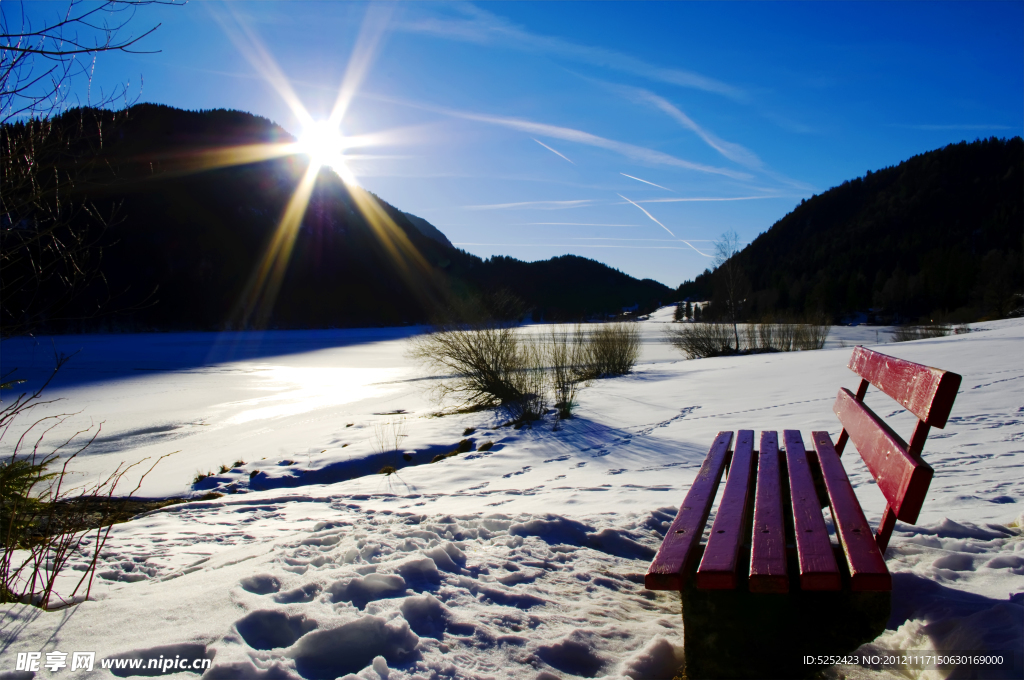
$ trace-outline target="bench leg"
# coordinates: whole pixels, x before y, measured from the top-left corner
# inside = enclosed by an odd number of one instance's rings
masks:
[[[891,592],[812,592],[793,589],[787,594],[749,593],[745,582],[735,590],[700,590],[695,587],[695,579],[690,579],[682,592],[686,678],[691,680],[707,678],[792,678],[809,677],[820,671],[822,666],[804,665],[804,655],[839,655],[851,653],[861,645],[874,639],[883,632],[890,615]]]

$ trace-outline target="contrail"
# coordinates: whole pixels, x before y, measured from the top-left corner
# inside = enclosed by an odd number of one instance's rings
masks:
[[[739,201],[784,198],[792,198],[791,196],[777,195],[762,195],[760,196],[726,197],[690,197],[686,198],[680,197],[675,197],[652,199],[643,199],[639,203],[664,203],[687,202],[706,202]]]
[[[573,161],[558,151],[534,138],[533,137],[533,141],[564,159],[565,160],[575,165]]]
[[[535,207],[542,209],[556,209],[580,207],[595,203],[592,199],[580,199],[582,200],[546,201],[532,201],[511,203],[461,206],[463,209],[472,210],[484,210]]]
[[[645,215],[664,229],[671,235],[676,239],[676,235],[663,224],[652,215],[645,209],[641,206],[633,201],[625,197],[620,194],[617,194],[623,199],[632,204],[643,212]]]
[[[620,174],[624,176],[656,187],[665,190],[675,192],[672,190],[667,188],[649,181],[645,180],[620,172]]]
[[[701,252],[685,241],[679,241],[686,244],[690,248],[678,246],[636,246],[628,245],[580,244],[576,243],[570,244],[548,243],[494,243],[472,242],[453,242],[453,245],[461,247],[466,246],[513,247],[549,247],[582,248],[621,249],[653,249],[686,250],[693,249],[699,254],[705,257],[711,257]]]
[[[712,257],[702,252],[686,240],[680,239],[663,224],[655,218],[647,211],[642,206],[620,194],[617,194],[623,199],[637,207],[647,215],[650,219],[664,228],[668,233],[681,242],[684,243],[699,254],[705,257]]]

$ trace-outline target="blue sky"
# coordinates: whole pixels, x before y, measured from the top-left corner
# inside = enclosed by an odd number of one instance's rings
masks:
[[[714,240],[729,229],[748,242],[808,197],[850,179],[952,142],[1024,133],[1024,2],[805,3],[445,3],[376,4],[317,2],[193,3],[180,7],[149,6],[138,11],[131,30],[163,24],[140,45],[156,54],[100,56],[92,94],[128,81],[140,100],[190,109],[231,108],[263,115],[299,135],[302,123],[281,93],[285,81],[313,118],[327,118],[347,71],[354,93],[341,125],[345,135],[370,135],[371,145],[351,150],[348,166],[360,184],[399,208],[428,219],[459,246],[482,257],[500,253],[532,261],[569,253],[595,258],[636,277],[652,278],[674,287],[709,266]],[[28,3],[33,17],[55,12],[59,5]]]

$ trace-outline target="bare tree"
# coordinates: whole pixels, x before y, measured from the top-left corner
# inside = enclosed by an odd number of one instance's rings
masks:
[[[158,28],[159,24],[147,28],[138,33],[129,32],[129,28],[139,7],[154,4],[182,4],[171,0],[108,0],[101,2],[70,1],[34,24],[25,11],[24,3],[4,3],[0,10],[0,124],[20,118],[49,118],[66,109],[71,101],[71,87],[82,80],[91,82],[96,55],[106,52],[148,53],[153,51],[142,50],[139,43]],[[113,92],[99,95],[99,101],[73,102],[77,105],[106,106],[127,94],[127,86],[123,86]]]
[[[735,346],[737,352],[740,347],[737,327],[740,306],[747,293],[749,286],[747,279],[736,257],[739,252],[739,238],[735,231],[730,230],[724,233],[715,244],[715,276],[716,286],[719,290],[720,296],[725,305],[728,320],[733,323]]]
[[[89,3],[73,0],[64,5],[44,5],[43,20],[29,18],[23,2],[0,4],[0,183],[4,187],[0,195],[0,334],[7,337],[31,332],[38,324],[55,318],[93,282],[102,282],[100,240],[104,230],[117,219],[116,206],[101,213],[96,206],[75,193],[95,170],[102,150],[103,122],[93,109],[82,109],[79,116],[66,120],[57,117],[73,105],[90,105],[102,109],[122,99],[128,105],[127,84],[107,94],[99,93],[97,101],[80,102],[71,89],[84,84],[90,93],[96,55],[107,52],[142,52],[138,44],[160,25],[151,26],[133,34],[129,29],[139,7],[151,4],[179,4],[171,0],[112,0]]]

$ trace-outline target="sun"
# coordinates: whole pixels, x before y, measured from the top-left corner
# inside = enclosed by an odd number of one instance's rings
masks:
[[[355,179],[345,161],[345,151],[348,146],[346,139],[338,125],[328,121],[315,121],[306,127],[299,138],[298,145],[300,152],[308,156],[315,168],[326,167],[332,168],[346,183],[353,183]]]

